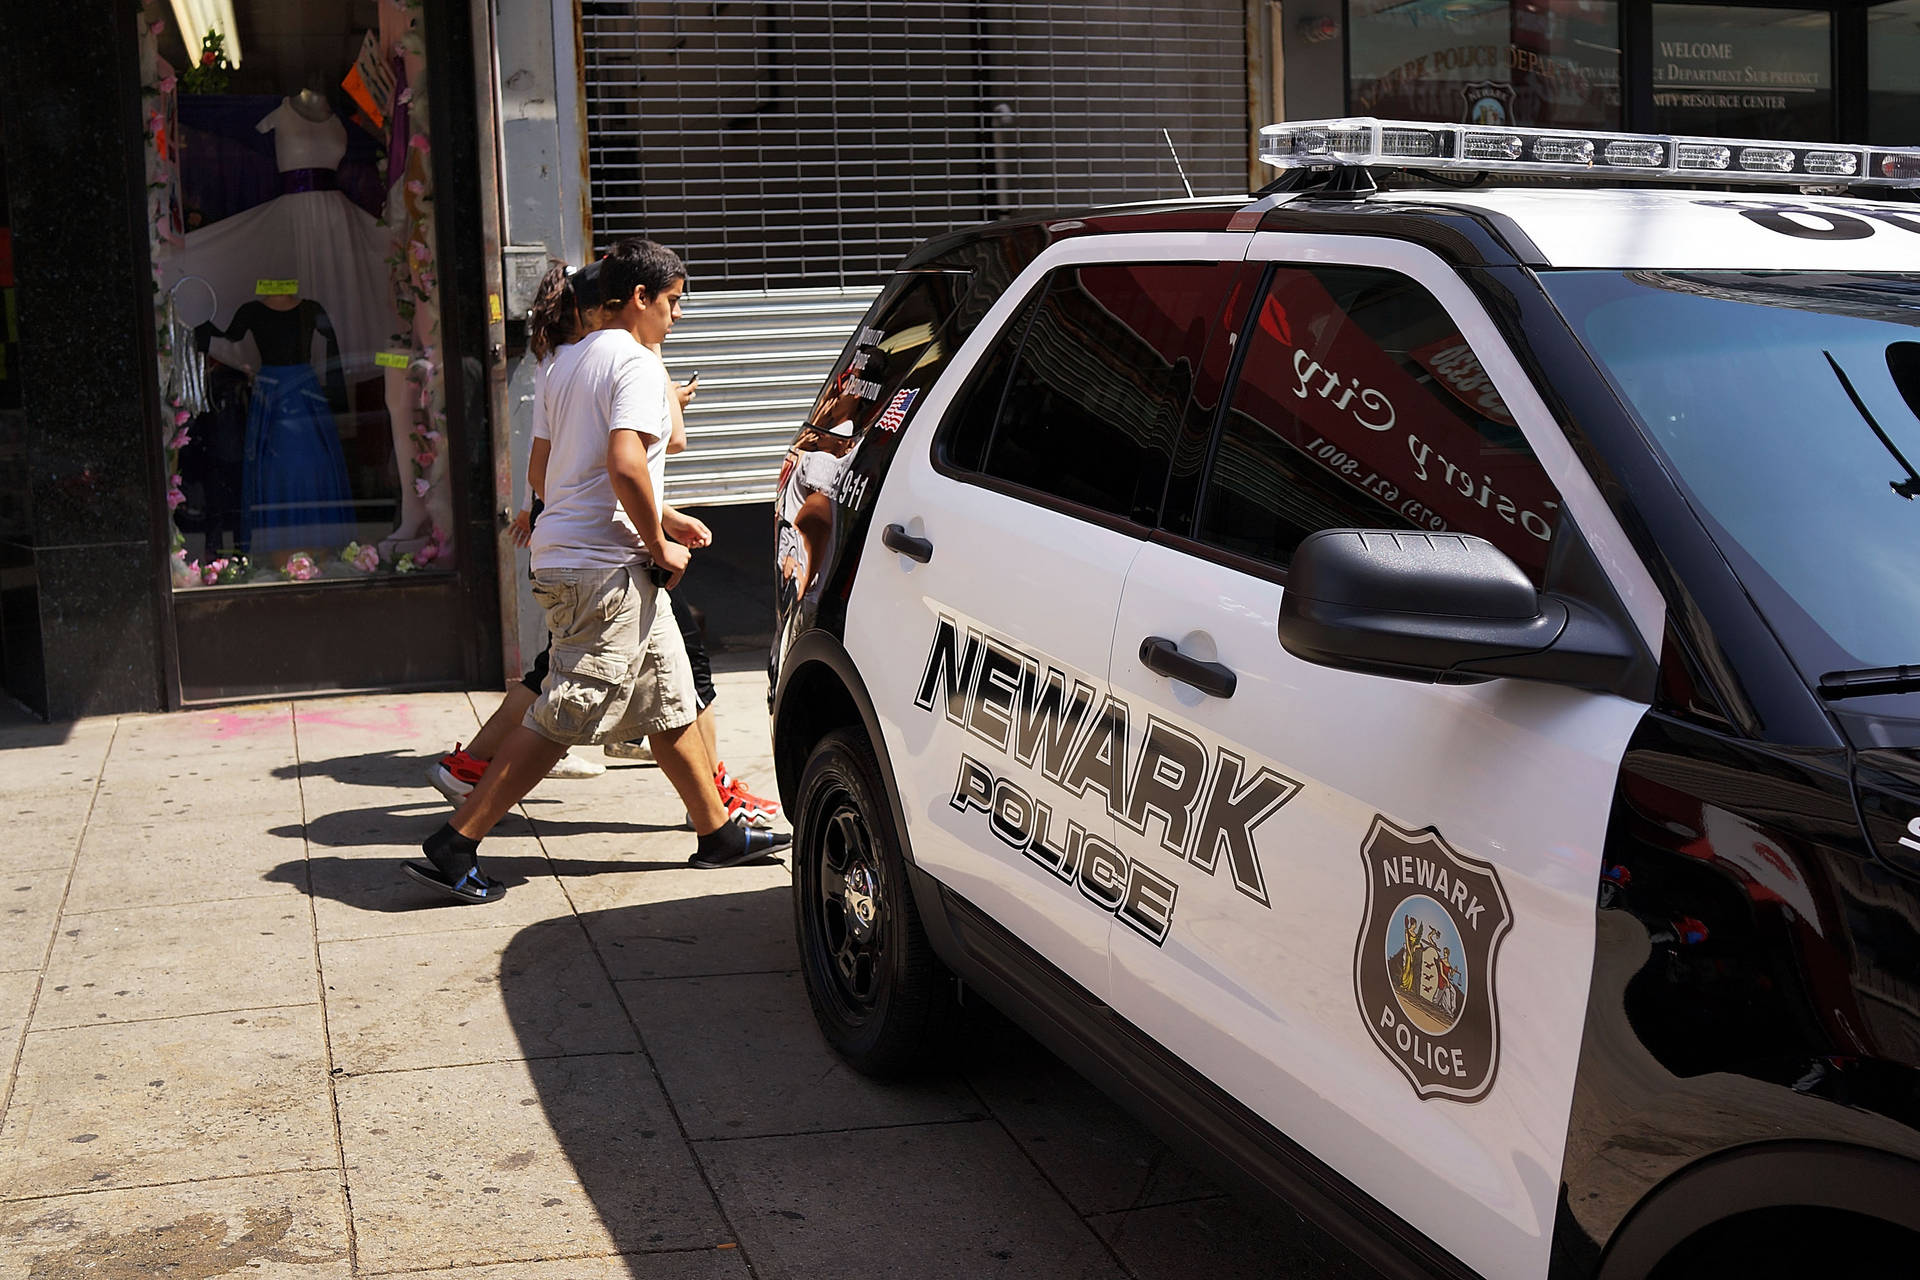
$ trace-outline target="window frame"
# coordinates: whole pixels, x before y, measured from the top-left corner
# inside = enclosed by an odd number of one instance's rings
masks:
[[[1224,265],[1245,261],[1251,238],[1246,232],[1182,232],[1151,235],[1104,235],[1068,238],[1054,244],[1028,264],[996,305],[1011,307],[1003,321],[989,326],[984,320],[968,341],[983,343],[977,354],[957,353],[949,374],[958,374],[952,396],[940,407],[940,421],[928,444],[930,466],[942,478],[994,493],[1144,541],[1157,532],[1165,506],[1165,486],[1154,524],[1150,526],[1021,484],[958,466],[948,459],[946,445],[956,426],[955,410],[977,389],[981,376],[999,352],[1002,341],[1016,341],[1022,349],[1028,337],[1024,326],[1016,337],[1010,331],[1025,318],[1030,328],[1029,304],[1038,298],[1054,271],[1069,267],[1152,265]],[[997,434],[1000,406],[996,404],[994,430]],[[1207,446],[1211,454],[1213,429]]]
[[[1561,501],[1562,521],[1556,525],[1555,543],[1566,520],[1575,524],[1599,563],[1606,566],[1623,603],[1650,652],[1660,653],[1667,609],[1664,594],[1645,567],[1565,430],[1561,428],[1507,340],[1462,273],[1426,246],[1399,239],[1314,232],[1257,231],[1248,248],[1247,261],[1277,268],[1355,267],[1390,271],[1404,276],[1427,292],[1472,348]],[[1210,561],[1285,586],[1286,570],[1183,536],[1165,538],[1166,543]],[[1248,342],[1243,336],[1223,396],[1200,482],[1204,494]]]
[[[1260,307],[1281,271],[1312,271],[1316,266],[1341,270],[1372,270],[1397,275],[1421,289],[1447,319],[1456,322],[1456,328],[1478,358],[1480,347],[1458,323],[1458,317],[1437,297],[1427,283],[1405,271],[1366,262],[1294,262],[1274,259],[1265,260],[1235,343],[1235,348],[1211,427],[1204,462],[1197,478],[1197,488],[1190,525],[1184,532],[1160,527],[1170,537],[1157,540],[1242,571],[1282,584],[1287,581],[1288,567],[1262,558],[1207,542],[1199,536],[1207,512],[1214,466],[1227,427],[1247,351],[1251,350]],[[1531,450],[1534,441],[1516,419],[1516,425]],[[1556,496],[1561,497],[1562,516],[1566,516],[1564,497],[1555,484]],[[1556,523],[1553,542],[1558,540],[1560,526]],[[1331,527],[1381,527],[1388,526],[1326,526]]]

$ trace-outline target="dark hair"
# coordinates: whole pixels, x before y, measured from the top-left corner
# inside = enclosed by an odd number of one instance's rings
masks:
[[[557,260],[544,275],[539,285],[528,315],[529,347],[536,359],[544,359],[556,348],[570,339],[578,325],[575,297],[569,278],[571,269]]]
[[[669,288],[676,279],[683,279],[688,275],[684,263],[676,253],[650,240],[634,237],[618,241],[599,265],[603,307],[616,308],[623,306],[632,298],[636,289],[644,289],[650,298]]]

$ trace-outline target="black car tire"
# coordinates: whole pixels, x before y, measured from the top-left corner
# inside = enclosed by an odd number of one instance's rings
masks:
[[[910,1073],[946,1042],[957,1008],[954,980],[929,947],[908,883],[902,850],[872,747],[860,731],[843,729],[826,736],[811,752],[797,791],[793,866],[795,923],[804,979],[815,1017],[829,1043],[855,1070],[881,1079]]]

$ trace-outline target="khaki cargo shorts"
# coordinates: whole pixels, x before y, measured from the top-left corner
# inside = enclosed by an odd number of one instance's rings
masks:
[[[551,638],[550,671],[540,694],[522,723],[550,741],[572,745],[631,740],[691,724],[699,712],[691,668],[665,591],[654,586],[641,566],[612,569],[551,569],[535,572],[532,593],[545,611]]]

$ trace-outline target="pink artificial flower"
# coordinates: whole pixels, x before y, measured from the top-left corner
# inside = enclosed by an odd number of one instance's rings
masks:
[[[416,197],[424,195],[426,188],[425,183],[419,179],[410,179],[405,184],[405,188],[408,193]]]
[[[163,94],[171,93],[176,89],[177,79],[171,73],[162,77],[157,84],[158,90]]]
[[[419,132],[414,132],[409,141],[409,146],[413,149],[424,153],[429,150],[430,144],[426,134]]]
[[[175,411],[174,420],[176,426],[184,425],[190,421],[191,415],[189,411],[183,407]]]
[[[167,502],[170,511],[175,510],[186,501],[183,492],[177,488],[170,488],[167,494]]]
[[[319,575],[319,569],[310,556],[305,553],[298,553],[289,558],[285,571],[289,577],[296,581],[307,581]]]
[[[401,90],[396,99],[397,104],[404,105],[410,103],[413,97],[413,90],[411,86],[407,86]]]
[[[436,455],[427,449],[416,454],[415,463],[423,470],[427,470],[432,467],[436,459]]]
[[[430,542],[413,553],[416,565],[425,565],[433,562],[438,554],[438,549],[434,543]]]
[[[176,451],[183,449],[190,443],[190,436],[186,429],[182,428],[175,435],[169,443],[169,448]]]
[[[424,497],[432,486],[426,478],[416,478],[414,482],[414,487],[418,496]]]
[[[165,29],[165,22],[162,20],[155,20],[149,26],[149,33],[154,36],[158,36],[164,33]]]
[[[420,433],[423,438],[429,441],[437,442],[442,438],[442,434],[439,430],[430,429]]]
[[[352,563],[363,572],[371,572],[379,565],[379,555],[377,549],[373,546],[362,546]]]

